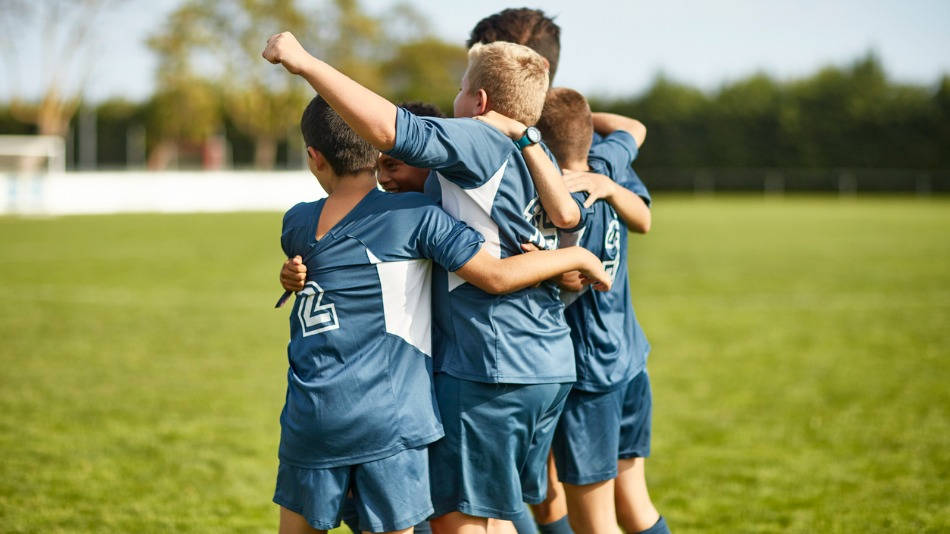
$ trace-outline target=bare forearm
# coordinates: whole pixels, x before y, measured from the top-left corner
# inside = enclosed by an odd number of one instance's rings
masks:
[[[634,138],[638,147],[642,145],[645,140],[647,131],[645,126],[638,120],[617,114],[601,112],[594,112],[592,116],[594,130],[599,134],[605,136],[620,130],[630,133]]]
[[[611,195],[606,199],[614,209],[618,216],[622,219],[629,230],[638,233],[647,233],[650,229],[652,220],[651,211],[641,197],[629,190],[619,185],[617,185],[613,190]]]
[[[396,117],[397,109],[395,105],[351,79],[331,66],[316,58],[312,58],[303,64],[299,74],[317,91],[357,134],[381,151],[392,149],[395,143],[396,131]]]
[[[492,256],[483,250],[456,272],[460,277],[484,291],[494,294],[503,294],[533,286],[545,280],[570,271],[596,268],[599,262],[590,252],[580,247],[571,247],[563,249],[535,251],[513,256],[500,260]]]
[[[572,228],[578,225],[581,215],[578,205],[573,199],[560,173],[540,145],[530,145],[523,150],[523,155],[530,172],[542,205],[547,215],[553,224],[559,228]]]

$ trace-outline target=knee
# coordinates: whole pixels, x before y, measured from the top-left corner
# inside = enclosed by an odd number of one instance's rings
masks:
[[[559,496],[555,491],[549,491],[546,499],[540,503],[535,505],[531,505],[532,512],[536,522],[539,524],[547,524],[559,520],[567,514],[566,506],[563,502],[563,496]]]

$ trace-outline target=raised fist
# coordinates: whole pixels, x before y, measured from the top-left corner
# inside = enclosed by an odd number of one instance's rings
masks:
[[[304,49],[293,35],[289,32],[283,32],[270,37],[262,54],[263,57],[273,64],[281,64],[290,72],[294,74],[300,74],[304,65],[312,56]]]

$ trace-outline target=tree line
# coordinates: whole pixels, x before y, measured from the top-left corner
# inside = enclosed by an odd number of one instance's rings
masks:
[[[358,81],[396,101],[422,100],[436,104],[448,115],[466,62],[464,47],[436,38],[426,18],[403,3],[380,15],[368,14],[356,0],[334,0],[306,9],[288,0],[250,0],[239,2],[185,0],[146,41],[159,60],[155,93],[143,103],[114,99],[92,106],[83,104],[78,96],[66,96],[53,84],[38,102],[13,101],[0,105],[0,133],[37,133],[65,135],[73,153],[83,141],[79,132],[95,131],[94,158],[100,168],[147,164],[151,168],[209,165],[209,153],[235,167],[300,167],[302,142],[296,128],[299,115],[313,91],[297,77],[288,77],[259,58],[261,36],[289,28],[323,57]],[[850,65],[825,67],[809,77],[782,81],[761,73],[723,84],[715,91],[703,91],[660,75],[643,94],[611,99],[590,96],[593,109],[620,113],[641,119],[649,128],[648,140],[638,161],[639,168],[863,168],[950,169],[950,77],[945,76],[932,86],[906,84],[890,80],[876,56],[869,54]],[[65,19],[76,25],[89,24],[80,10],[100,8],[105,0],[88,0],[67,5],[78,12]],[[94,117],[94,128],[81,128],[82,118]]]

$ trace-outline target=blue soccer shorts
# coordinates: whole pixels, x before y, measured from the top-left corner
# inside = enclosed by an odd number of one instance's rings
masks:
[[[418,523],[433,513],[430,494],[427,445],[414,449],[405,450],[387,458],[356,465],[319,469],[301,468],[283,463],[279,466],[275,493],[273,499],[275,503],[303,516],[312,527],[322,531],[339,527],[344,500],[348,492],[352,491],[353,501],[360,528],[372,532],[385,532],[405,529]]]
[[[433,380],[446,437],[430,445],[430,468],[433,505],[436,517],[456,510],[471,516],[515,519],[524,513],[524,502],[539,503],[545,498],[547,486],[546,462],[557,421],[570,388],[571,384],[500,384],[469,381],[438,372]]]
[[[643,371],[622,386],[608,392],[587,392],[574,389],[569,394],[560,420],[556,429],[552,447],[559,479],[563,482],[574,485],[586,485],[611,479],[617,476],[617,460],[622,459],[649,456],[652,412],[652,396],[647,372]]]

